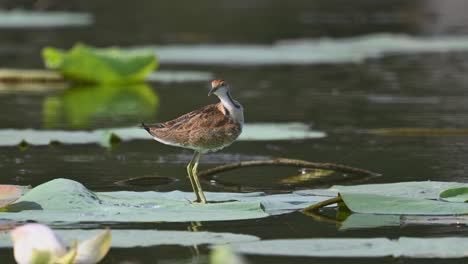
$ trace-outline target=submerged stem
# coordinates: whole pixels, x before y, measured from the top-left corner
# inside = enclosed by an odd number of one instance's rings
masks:
[[[380,176],[381,174],[362,169],[352,167],[344,165],[329,163],[319,163],[293,159],[281,158],[269,160],[251,161],[246,161],[224,165],[209,169],[199,172],[198,177],[204,178],[215,174],[224,172],[240,168],[259,166],[285,166],[306,168],[328,170],[345,173],[349,173],[358,175],[371,176]]]
[[[307,207],[302,211],[307,212],[315,211],[321,208],[332,204],[339,203],[343,201],[341,197],[342,196],[338,196],[336,197],[319,202]]]

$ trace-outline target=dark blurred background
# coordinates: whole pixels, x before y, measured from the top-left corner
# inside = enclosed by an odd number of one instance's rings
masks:
[[[326,138],[272,141],[239,141],[220,152],[202,156],[201,169],[226,163],[284,157],[320,162],[341,163],[382,173],[381,177],[366,178],[356,182],[347,175],[315,180],[299,179],[285,183],[284,179],[300,174],[296,169],[254,168],[226,173],[217,179],[227,185],[203,182],[206,191],[258,190],[274,193],[300,188],[328,187],[334,184],[379,183],[434,180],[467,182],[468,126],[468,0],[302,0],[110,1],[52,1],[0,0],[0,68],[44,69],[40,53],[45,45],[69,50],[77,41],[100,47],[118,46],[128,47],[161,45],[153,49],[190,45],[184,51],[187,56],[199,45],[210,44],[204,50],[219,49],[222,53],[224,45],[233,44],[232,54],[223,54],[229,59],[236,55],[236,49],[247,49],[254,63],[244,64],[193,61],[162,60],[159,72],[189,73],[206,76],[198,80],[184,81],[173,78],[167,81],[153,81],[127,87],[74,85],[58,88],[48,83],[33,87],[0,85],[0,132],[15,129],[91,130],[112,127],[135,127],[140,121],[153,122],[165,121],[217,100],[206,96],[210,78],[225,78],[232,86],[233,96],[244,105],[246,123],[299,123],[328,134]],[[0,147],[0,183],[36,186],[54,178],[67,178],[81,182],[94,191],[133,190],[192,191],[184,170],[193,152],[153,142],[148,136],[148,140],[125,142],[111,148],[88,144],[17,147]],[[369,230],[339,231],[336,223],[324,222],[296,213],[247,221],[203,222],[198,230],[253,234],[265,239],[329,237],[457,236],[467,234],[458,226],[430,226],[378,228]],[[198,248],[168,246],[148,248],[113,249],[104,263],[188,263],[187,259],[201,254]],[[255,65],[256,52],[276,47],[268,56],[302,57],[293,49],[302,45],[310,48],[305,55],[323,55],[328,59],[345,55],[348,60],[308,61],[304,64],[277,62]],[[326,259],[304,259],[315,263],[429,263],[425,261],[387,258],[365,260],[355,258],[346,260]],[[114,224],[113,228],[186,230],[190,223]],[[63,24],[41,25],[45,18],[36,18],[33,12],[66,12]],[[120,185],[115,182],[135,177],[158,177],[159,181],[137,185]],[[428,129],[424,133],[378,135],[373,128],[396,132],[402,128]],[[284,258],[264,256],[250,259],[257,263],[286,263]],[[305,41],[284,51],[274,45],[285,40]],[[12,263],[11,249],[0,250],[0,263]],[[101,228],[99,223],[75,223],[72,228]],[[303,259],[287,259],[287,263],[305,263]],[[82,17],[73,23],[70,14]],[[430,263],[448,263],[442,260],[429,260]],[[319,47],[316,40],[327,40]],[[463,259],[449,263],[467,263]],[[63,223],[60,228],[71,228]],[[209,251],[205,246],[202,255]]]
[[[468,8],[468,2],[463,0],[416,0],[412,1],[398,0],[381,1],[363,0],[350,1],[342,0],[319,0],[313,1],[303,0],[285,1],[279,0],[233,1],[227,0],[221,1],[209,0],[200,2],[188,1],[66,1],[0,1],[0,9],[7,10],[67,11],[89,13],[95,21],[88,26],[43,28],[39,30],[27,28],[0,28],[0,54],[3,66],[28,67],[36,67],[41,65],[37,53],[45,45],[52,45],[66,48],[79,41],[99,46],[118,45],[172,44],[227,43],[269,44],[279,40],[305,38],[330,37],[337,38],[368,34],[377,32],[400,33],[422,36],[445,35],[463,35],[468,33],[468,19],[465,12]]]

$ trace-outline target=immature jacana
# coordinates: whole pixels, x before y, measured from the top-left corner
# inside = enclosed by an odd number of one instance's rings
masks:
[[[193,149],[194,153],[193,157],[187,167],[187,172],[193,189],[196,196],[196,202],[205,204],[206,200],[197,175],[197,169],[201,153],[213,152],[217,151],[233,143],[241,133],[244,122],[243,107],[235,100],[231,96],[226,83],[224,80],[213,80],[211,83],[212,87],[207,96],[214,94],[220,99],[220,103],[208,105],[204,107],[181,116],[173,120],[161,123],[150,125],[146,125],[142,122],[142,127],[152,135],[154,139],[164,144],[186,148]]]

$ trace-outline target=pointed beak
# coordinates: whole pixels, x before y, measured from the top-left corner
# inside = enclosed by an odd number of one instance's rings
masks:
[[[214,92],[216,89],[216,87],[212,87],[214,88],[211,88],[208,94],[208,96],[211,96]]]

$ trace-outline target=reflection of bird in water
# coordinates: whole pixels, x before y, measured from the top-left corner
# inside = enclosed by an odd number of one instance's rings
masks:
[[[196,152],[187,167],[188,175],[196,197],[196,202],[206,203],[206,199],[197,176],[197,169],[199,160],[201,153],[204,153],[217,151],[233,143],[241,133],[244,122],[243,108],[237,101],[233,100],[228,90],[227,85],[223,80],[213,80],[211,89],[208,95],[215,94],[219,98],[221,102],[217,104],[212,104],[186,114],[168,122],[149,125],[142,123],[142,127],[148,131],[156,140],[164,144],[192,149]]]

